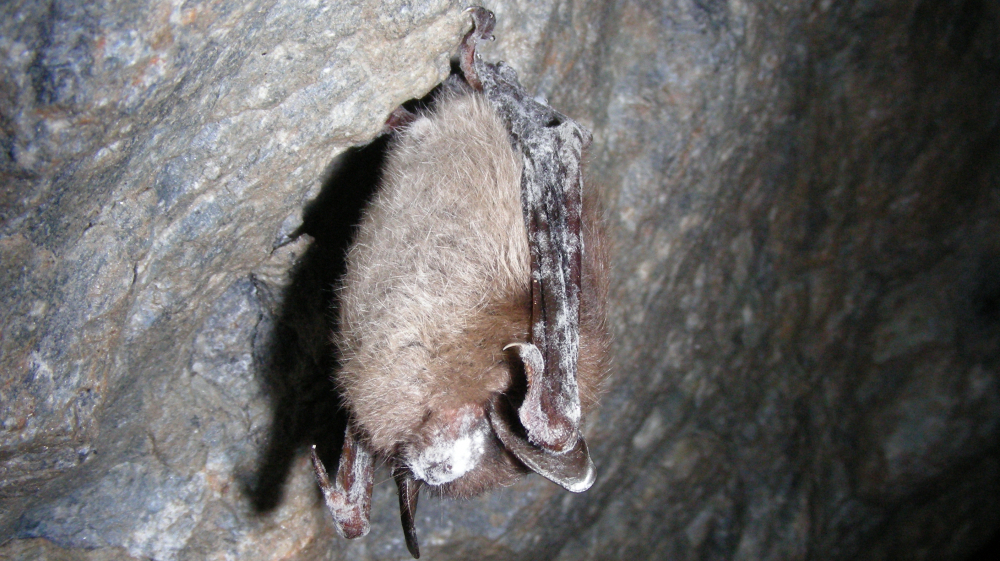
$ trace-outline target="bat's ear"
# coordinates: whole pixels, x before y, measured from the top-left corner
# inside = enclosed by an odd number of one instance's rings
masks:
[[[337,529],[342,536],[349,539],[361,537],[370,531],[370,511],[374,470],[374,458],[362,441],[356,439],[348,424],[335,480],[331,482],[325,467],[317,455],[315,445],[312,446],[312,459],[313,467],[327,506],[334,518]]]
[[[524,437],[516,433],[512,426],[512,417],[509,405],[503,396],[491,401],[489,411],[491,425],[506,449],[533,471],[572,492],[578,493],[588,490],[596,479],[596,471],[584,438],[578,434],[575,445],[562,453],[556,453],[533,444]]]

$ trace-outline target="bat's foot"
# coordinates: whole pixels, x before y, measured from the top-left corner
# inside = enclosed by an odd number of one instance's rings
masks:
[[[363,443],[357,440],[349,428],[345,432],[345,437],[336,477],[332,481],[316,451],[315,444],[311,449],[311,458],[315,474],[326,504],[341,535],[349,540],[366,535],[370,529],[370,510],[374,471],[374,458]]]
[[[414,113],[401,106],[395,109],[388,117],[383,127],[382,134],[388,134],[403,128],[416,120],[418,116]]]
[[[459,63],[466,80],[475,90],[482,91],[482,84],[475,70],[474,65],[476,54],[475,50],[478,42],[493,39],[492,33],[495,26],[495,15],[490,11],[481,7],[470,7],[464,11],[472,16],[473,27],[464,38],[459,49]]]

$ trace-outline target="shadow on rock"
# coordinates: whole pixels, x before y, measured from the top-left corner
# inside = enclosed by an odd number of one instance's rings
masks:
[[[263,304],[274,312],[272,321],[262,320],[254,345],[254,357],[273,411],[272,424],[267,435],[267,442],[247,492],[257,513],[269,512],[280,504],[283,487],[296,454],[315,443],[320,457],[331,471],[336,469],[346,421],[331,379],[338,361],[330,335],[336,328],[336,284],[344,271],[346,252],[364,206],[377,185],[389,137],[383,136],[366,146],[349,149],[332,162],[321,192],[306,208],[302,225],[292,237],[307,234],[314,239],[291,273],[291,281],[282,295],[262,281],[254,281]]]

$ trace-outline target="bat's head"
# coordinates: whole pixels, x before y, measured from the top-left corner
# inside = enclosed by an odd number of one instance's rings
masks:
[[[581,410],[592,407],[607,369],[607,335],[603,323],[603,307],[582,313],[577,372],[568,392],[543,373],[541,352],[527,340],[532,302],[525,294],[482,311],[462,332],[455,345],[445,345],[427,365],[420,394],[425,397],[419,411],[412,411],[412,420],[420,413],[419,422],[404,429],[400,425],[395,447],[386,452],[394,464],[409,471],[412,477],[441,495],[469,497],[499,486],[508,486],[525,473],[532,470],[576,493],[591,486],[595,472],[578,428]],[[590,262],[585,265],[584,304],[603,297],[592,282]],[[579,399],[562,399],[567,393]]]
[[[493,419],[500,420],[498,402],[519,404],[524,400],[527,384],[525,372],[514,349],[503,349],[511,341],[527,340],[530,317],[530,298],[525,294],[496,299],[494,304],[480,309],[463,323],[463,328],[447,341],[433,345],[433,352],[418,354],[413,362],[400,370],[420,372],[408,378],[407,394],[413,401],[399,399],[389,413],[407,420],[392,426],[376,425],[374,416],[365,417],[370,433],[390,431],[383,440],[375,442],[379,451],[390,457],[392,463],[409,471],[412,477],[438,494],[460,497],[474,496],[495,487],[509,485],[528,470],[515,457],[507,452],[494,427]],[[516,416],[504,419],[505,425],[517,424]]]
[[[490,404],[471,403],[457,408],[436,411],[400,450],[395,461],[407,468],[414,478],[438,494],[456,497],[471,497],[498,486],[508,486],[527,471],[517,459],[506,450],[496,434],[490,419]],[[505,399],[499,395],[495,399]]]

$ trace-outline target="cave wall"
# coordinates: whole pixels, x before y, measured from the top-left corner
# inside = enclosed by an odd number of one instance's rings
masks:
[[[597,1],[486,2],[498,15],[497,39],[483,56],[509,61],[527,87],[593,130],[588,179],[602,192],[614,245],[612,303],[616,369],[608,394],[586,427],[599,481],[585,494],[571,495],[536,476],[467,503],[423,497],[416,523],[425,555],[436,558],[525,559],[962,559],[1000,527],[1000,54],[1000,2],[877,0],[849,2]],[[333,440],[338,412],[327,378],[333,367],[326,335],[340,256],[385,144],[372,141],[392,107],[425,94],[448,74],[448,60],[467,25],[460,1],[335,2],[123,0],[94,7],[71,2],[8,2],[0,6],[0,170],[3,185],[0,214],[0,554],[17,558],[118,559],[406,558],[393,484],[377,475],[371,535],[351,542],[338,538],[322,506],[303,453],[308,443]]]

